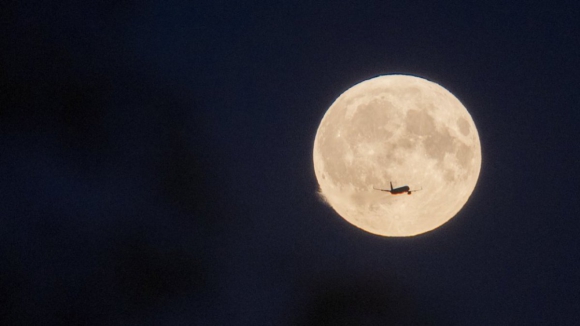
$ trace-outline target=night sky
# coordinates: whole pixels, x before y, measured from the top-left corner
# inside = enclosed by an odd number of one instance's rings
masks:
[[[576,1],[400,1],[314,1],[147,1],[100,1],[96,4],[67,1],[9,1],[0,6],[0,325],[576,325],[580,323],[580,183],[578,175],[580,107],[580,4]],[[349,224],[318,198],[311,151],[317,128],[329,105],[350,86],[375,76],[395,73],[416,75],[438,83],[454,94],[468,109],[478,129],[482,147],[482,168],[474,193],[458,215],[438,229],[414,238],[388,238],[369,234]]]

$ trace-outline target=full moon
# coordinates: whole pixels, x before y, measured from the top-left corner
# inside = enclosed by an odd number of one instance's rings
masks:
[[[398,237],[418,235],[439,227],[457,214],[467,201],[474,189],[481,169],[481,146],[477,130],[469,113],[459,100],[443,87],[433,82],[417,77],[405,75],[384,75],[364,81],[352,87],[339,96],[325,113],[316,134],[313,150],[314,169],[320,188],[320,193],[327,203],[348,222],[363,230],[377,235]],[[390,181],[394,188],[408,185],[411,190],[421,190],[410,194],[393,195],[373,188],[390,189]]]

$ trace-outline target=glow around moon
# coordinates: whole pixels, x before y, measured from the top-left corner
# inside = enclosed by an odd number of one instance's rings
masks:
[[[322,195],[338,214],[353,225],[372,233],[385,236],[412,236],[435,229],[455,216],[467,201],[475,187],[481,169],[481,150],[479,138],[474,122],[465,107],[448,91],[439,85],[421,78],[403,75],[388,75],[374,78],[360,83],[347,90],[332,104],[322,119],[315,138],[313,152],[314,169]],[[412,189],[424,189],[411,195],[394,195],[372,189],[374,187],[388,189],[391,180],[394,187],[407,185]]]

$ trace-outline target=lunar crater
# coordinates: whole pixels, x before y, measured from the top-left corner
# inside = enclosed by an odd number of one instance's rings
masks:
[[[464,136],[468,136],[470,132],[470,130],[469,123],[463,118],[459,118],[457,122],[458,127],[460,131]]]
[[[419,109],[415,109],[407,111],[406,122],[407,132],[420,136],[430,135],[436,130],[434,120],[429,113],[422,111],[417,110]]]

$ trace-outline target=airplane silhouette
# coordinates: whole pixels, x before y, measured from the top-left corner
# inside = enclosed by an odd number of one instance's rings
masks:
[[[407,186],[406,185],[401,187],[395,188],[394,189],[391,181],[390,184],[391,190],[385,189],[374,188],[372,189],[388,192],[392,194],[390,195],[398,195],[406,193],[409,195],[413,194],[411,193],[413,192],[422,190],[422,188],[418,190],[409,190],[411,189]]]

